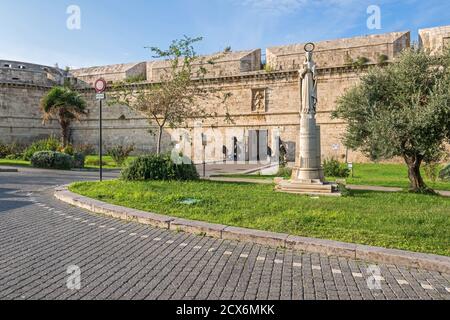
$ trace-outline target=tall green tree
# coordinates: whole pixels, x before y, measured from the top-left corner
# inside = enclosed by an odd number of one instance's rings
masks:
[[[41,110],[43,113],[43,122],[46,123],[51,120],[57,120],[61,128],[61,135],[63,148],[67,146],[69,138],[69,134],[70,124],[74,121],[79,121],[81,117],[87,114],[86,110],[87,106],[86,101],[76,92],[67,87],[54,87],[43,97],[40,104]]]
[[[150,47],[153,57],[164,61],[163,71],[156,83],[147,84],[117,83],[110,95],[109,104],[120,104],[125,105],[136,111],[145,117],[150,125],[158,128],[156,135],[157,139],[156,148],[157,155],[161,153],[161,147],[163,131],[165,127],[175,128],[185,125],[190,121],[217,116],[216,112],[210,113],[206,107],[208,103],[213,103],[214,99],[218,99],[219,103],[224,105],[222,109],[226,110],[225,118],[231,121],[225,103],[231,94],[227,93],[221,94],[210,86],[205,86],[202,81],[208,72],[207,65],[213,65],[220,55],[210,58],[198,56],[193,45],[203,39],[186,37],[172,42],[168,49],[164,50],[156,47]]]
[[[359,150],[373,160],[385,160],[397,157],[402,157],[407,165],[411,192],[431,192],[424,182],[420,172],[421,165],[425,162],[431,163],[440,159],[444,151],[445,142],[449,142],[450,136],[450,49],[439,55],[431,55],[422,50],[407,49],[392,63],[385,67],[373,67],[362,78],[360,84],[349,90],[337,100],[337,110],[333,113],[333,117],[344,119],[348,124],[344,139],[346,146],[355,150]]]

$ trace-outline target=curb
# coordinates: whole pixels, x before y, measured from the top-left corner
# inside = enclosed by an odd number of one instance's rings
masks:
[[[294,236],[286,234],[228,226],[178,218],[132,209],[110,204],[73,193],[68,190],[68,185],[55,188],[54,196],[60,200],[74,206],[111,217],[128,221],[133,221],[159,228],[176,231],[181,231],[194,234],[200,234],[221,239],[256,243],[270,247],[291,249],[306,252],[323,254],[329,256],[336,256],[377,263],[390,264],[412,268],[417,268],[450,274],[450,257],[391,249],[354,244],[335,241]]]
[[[0,168],[0,173],[13,173],[18,172],[20,171],[16,168]]]

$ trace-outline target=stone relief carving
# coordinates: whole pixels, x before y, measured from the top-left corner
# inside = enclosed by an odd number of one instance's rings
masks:
[[[252,111],[255,112],[266,112],[266,89],[252,89]]]

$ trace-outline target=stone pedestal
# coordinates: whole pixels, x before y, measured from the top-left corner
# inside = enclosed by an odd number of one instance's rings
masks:
[[[283,192],[299,194],[318,195],[330,195],[339,196],[337,185],[324,182],[324,176],[323,169],[321,165],[320,128],[316,123],[316,120],[313,114],[303,114],[301,119],[300,128],[300,149],[297,158],[296,166],[294,167],[291,180],[287,181],[283,180],[279,180],[277,184],[277,190]]]

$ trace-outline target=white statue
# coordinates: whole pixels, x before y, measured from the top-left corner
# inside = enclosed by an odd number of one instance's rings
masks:
[[[312,51],[307,51],[305,55],[306,56],[305,61],[303,67],[299,71],[300,77],[301,99],[301,114],[309,114],[316,115],[317,95],[317,74],[316,65],[312,58],[313,54]]]

